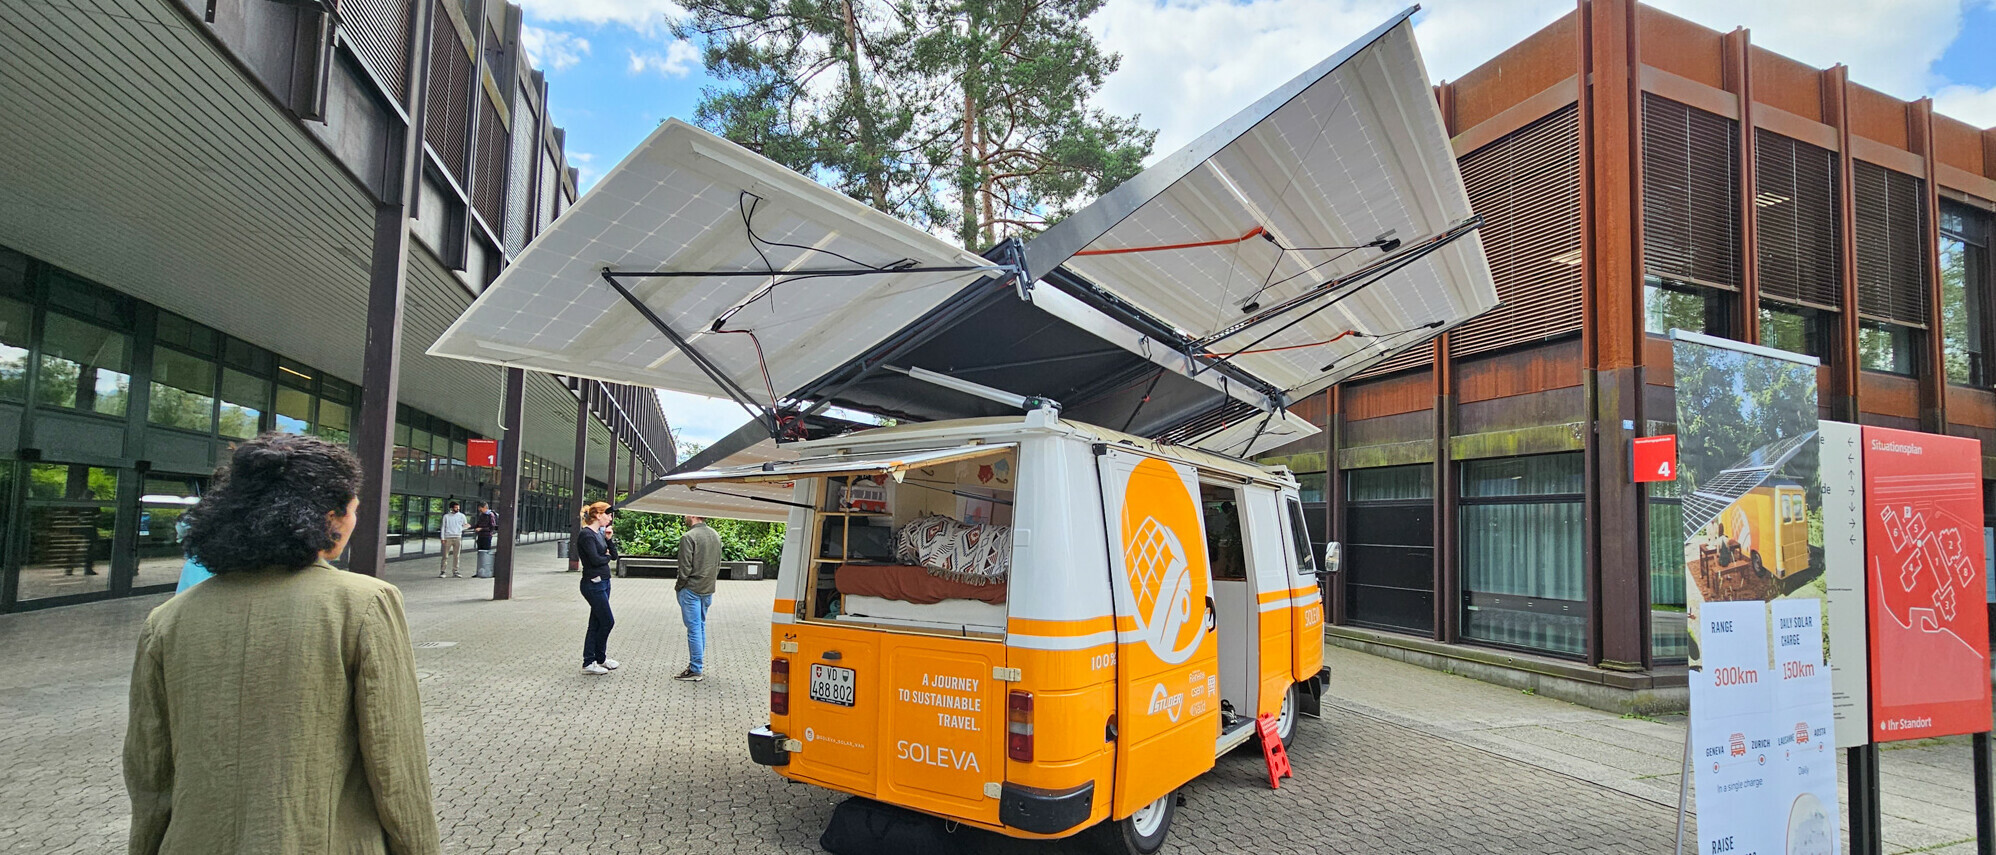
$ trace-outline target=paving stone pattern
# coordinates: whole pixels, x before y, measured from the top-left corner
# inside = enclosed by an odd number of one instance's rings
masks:
[[[611,595],[618,622],[609,650],[625,667],[603,678],[579,672],[586,607],[548,545],[525,548],[512,602],[492,602],[488,580],[436,579],[427,560],[392,564],[387,575],[405,591],[415,641],[456,643],[417,651],[439,818],[448,852],[812,852],[840,794],[786,781],[748,761],[743,732],[764,720],[770,582],[722,582],[711,615],[707,681],[694,685],[669,679],[685,665],[685,638],[669,580],[619,579]],[[1481,693],[1482,684],[1445,676],[1442,687],[1468,691],[1463,705],[1450,694],[1393,692],[1412,678],[1384,660],[1338,656],[1339,680],[1357,696],[1336,698],[1322,721],[1305,721],[1290,754],[1297,776],[1271,792],[1260,756],[1251,746],[1222,759],[1215,770],[1186,788],[1168,852],[1262,852],[1664,853],[1671,849],[1675,804],[1560,760],[1560,752],[1512,750],[1471,728],[1473,739],[1404,712],[1408,709],[1476,709],[1549,728],[1591,720],[1563,704]],[[161,599],[153,596],[0,618],[0,853],[99,853],[122,850],[128,813],[118,768],[130,658],[142,616]],[[965,833],[966,850],[1036,853],[1081,852],[1072,843],[1030,844]],[[1636,723],[1665,730],[1631,737],[1668,743],[1669,724]],[[1592,753],[1599,733],[1573,734]]]

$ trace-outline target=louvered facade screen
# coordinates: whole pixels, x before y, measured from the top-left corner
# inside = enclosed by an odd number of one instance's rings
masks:
[[[1643,224],[1644,264],[1648,275],[1737,290],[1740,278],[1737,164],[1739,131],[1735,121],[1645,92],[1642,121],[1644,218]]]
[[[1757,252],[1759,285],[1763,296],[1834,311],[1841,307],[1840,238],[1837,217],[1839,199],[1836,153],[1759,128],[1755,142],[1755,205],[1758,240]]]
[[[1927,282],[1924,191],[1923,180],[1862,161],[1855,161],[1853,174],[1858,298],[1861,315],[1874,319],[1923,329],[1927,323]]]
[[[1583,322],[1579,131],[1577,106],[1569,106],[1462,158],[1459,163],[1473,211],[1484,219],[1479,233],[1497,286],[1501,306],[1450,333],[1451,354],[1458,357],[1509,346],[1545,340],[1580,331]]]
[[[472,189],[474,208],[489,229],[496,234],[501,233],[503,226],[501,217],[504,209],[504,187],[507,176],[508,132],[498,108],[482,91],[478,99],[479,115],[477,155],[474,164],[476,175]]]
[[[397,103],[406,107],[410,103],[408,88],[407,36],[411,15],[411,0],[340,0],[334,7],[342,24],[342,31],[354,51],[387,88]]]
[[[1484,219],[1479,234],[1496,283],[1501,306],[1450,332],[1450,352],[1457,357],[1555,338],[1578,332],[1583,322],[1578,105],[1571,105],[1462,157],[1459,164],[1473,211]],[[1420,342],[1359,376],[1377,376],[1432,362],[1433,346]]]
[[[507,161],[509,172],[507,184],[505,224],[502,233],[504,249],[507,256],[517,256],[531,236],[529,232],[534,187],[533,172],[536,162],[536,143],[538,131],[538,117],[528,93],[522,88],[515,91],[512,113],[515,127],[510,137],[510,153]]]
[[[444,8],[443,0],[434,0],[438,6],[433,12],[425,128],[426,142],[436,151],[441,167],[462,185],[465,178],[468,143],[470,96],[473,70],[472,61]]]
[[[551,152],[544,150],[541,156],[541,173],[538,196],[538,210],[536,233],[546,229],[554,220],[558,212],[557,204],[560,191],[560,177],[557,163]]]

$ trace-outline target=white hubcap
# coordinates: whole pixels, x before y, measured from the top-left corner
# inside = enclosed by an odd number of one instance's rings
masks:
[[[1155,835],[1162,826],[1167,812],[1167,800],[1173,796],[1167,793],[1165,796],[1139,809],[1131,815],[1130,822],[1133,830],[1141,837],[1149,838]]]

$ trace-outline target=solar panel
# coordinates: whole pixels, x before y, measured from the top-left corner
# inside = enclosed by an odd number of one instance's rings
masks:
[[[991,262],[877,211],[701,129],[675,119],[664,123],[507,267],[433,346],[431,354],[713,396],[726,392],[604,281],[602,271],[802,272],[900,265],[984,268],[980,271],[874,274],[800,280],[773,288],[767,275],[622,279],[632,293],[735,383],[762,398],[772,389],[780,397],[901,329],[990,271]],[[710,327],[733,310],[724,333]]]
[[[1778,440],[1756,449],[1737,465],[1724,470],[1709,482],[1701,485],[1682,500],[1684,535],[1687,539],[1717,518],[1735,501],[1762,484],[1816,437],[1816,430]]]
[[[1306,73],[1150,171],[1056,226],[1026,247],[1033,270],[1055,262],[1200,340],[1221,333],[1257,309],[1293,299],[1383,260],[1385,251],[1365,245],[1388,234],[1406,251],[1471,219],[1469,201],[1408,21],[1402,18],[1371,41]],[[1321,301],[1208,345],[1215,354],[1239,353],[1231,362],[1297,397],[1313,393],[1497,304],[1495,286],[1478,238],[1471,233],[1286,329],[1275,329],[1326,302]]]

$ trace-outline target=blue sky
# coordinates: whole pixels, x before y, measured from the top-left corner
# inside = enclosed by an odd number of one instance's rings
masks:
[[[1145,125],[1161,130],[1155,156],[1168,153],[1400,10],[1409,0],[1109,0],[1089,22],[1103,46],[1122,55],[1122,68],[1110,77],[1097,102],[1115,114],[1137,114]],[[1938,111],[1986,128],[1996,121],[1996,29],[1996,0],[1654,0],[1653,5],[1716,30],[1748,26],[1755,44],[1822,68],[1843,61],[1855,81],[1903,98],[1935,97]],[[667,117],[690,119],[707,79],[694,46],[674,39],[665,23],[678,9],[670,0],[515,0],[525,7],[528,49],[549,76],[552,117],[566,130],[571,163],[580,169],[584,191]],[[1425,0],[1415,28],[1432,79],[1455,78],[1575,7],[1569,0]],[[745,417],[733,404],[666,393],[666,413],[681,437],[704,444],[740,425]],[[1197,49],[1182,35],[1201,32],[1197,45],[1226,45],[1226,50]]]

